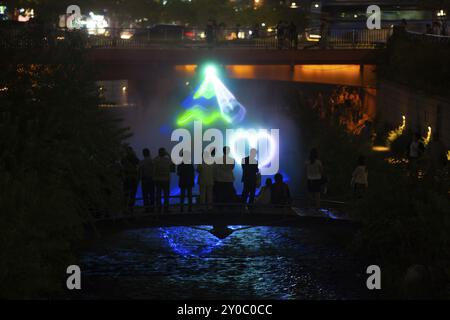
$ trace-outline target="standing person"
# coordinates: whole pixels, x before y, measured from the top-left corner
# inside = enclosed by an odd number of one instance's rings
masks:
[[[277,46],[280,51],[283,47],[284,37],[284,26],[282,21],[280,20],[277,25],[276,28],[277,42]]]
[[[359,156],[358,160],[357,165],[352,174],[351,182],[351,186],[353,190],[355,197],[360,198],[362,197],[368,187],[368,170],[366,164],[365,157],[363,156]]]
[[[177,175],[179,176],[180,198],[180,211],[183,212],[184,210],[184,205],[186,193],[188,198],[188,211],[191,212],[192,210],[192,189],[194,185],[195,172],[194,167],[191,160],[191,154],[187,151],[183,151],[183,159],[182,163],[178,165],[177,170]]]
[[[291,197],[288,185],[287,184],[283,182],[283,178],[282,174],[278,173],[274,176],[275,183],[270,187],[271,191],[271,203],[277,205],[287,205],[291,203]]]
[[[328,47],[328,39],[329,27],[327,21],[324,19],[323,19],[320,26],[320,34],[319,47],[323,49],[329,48]]]
[[[272,185],[272,180],[271,178],[267,178],[265,182],[265,185],[262,187],[258,196],[256,199],[255,203],[258,204],[270,204],[271,202],[271,190],[273,183]]]
[[[214,28],[212,20],[208,20],[205,32],[206,40],[209,48],[211,48],[213,46],[214,38]]]
[[[317,149],[314,148],[310,150],[310,155],[305,167],[306,171],[307,183],[308,190],[314,203],[316,209],[320,209],[320,195],[321,187],[323,179],[323,167],[321,162],[319,158]]]
[[[253,204],[255,196],[257,180],[257,176],[259,172],[258,163],[256,159],[257,151],[256,149],[252,148],[250,152],[249,156],[242,159],[242,182],[243,182],[242,201],[243,203],[247,203],[247,198],[249,198],[249,203]]]
[[[155,191],[153,179],[153,161],[151,157],[151,154],[149,149],[146,148],[142,151],[144,158],[140,163],[138,169],[138,173],[139,179],[141,183],[142,195],[144,207],[146,213],[153,212],[154,209]]]
[[[234,180],[234,176],[233,171],[235,166],[235,162],[233,158],[229,157],[230,148],[226,146],[223,149],[223,157],[221,163],[215,164],[215,169],[214,178],[217,188],[217,202],[221,203],[225,203],[232,202],[235,197]]]
[[[441,35],[444,36],[448,36],[447,20],[446,22],[446,20],[443,20],[441,26]]]
[[[289,32],[290,48],[297,49],[298,45],[298,36],[297,27],[294,22],[291,22],[289,26]]]
[[[209,152],[205,150],[203,156],[203,160],[202,164],[197,165],[197,171],[199,174],[198,178],[198,182],[200,190],[200,204],[205,205],[207,210],[210,210],[212,207],[213,197],[214,175],[214,167],[213,160]]]
[[[410,174],[416,176],[418,171],[418,161],[422,151],[424,147],[420,140],[421,138],[420,134],[419,133],[415,133],[411,142],[409,145],[408,155],[409,163]]]
[[[163,194],[164,200],[164,212],[169,212],[170,183],[170,173],[172,170],[172,163],[170,158],[167,152],[164,148],[160,148],[158,152],[158,156],[154,158],[153,163],[153,169],[154,167],[153,175],[153,179],[155,184],[157,205],[158,212],[161,212],[161,194]]]
[[[137,167],[140,162],[131,146],[126,146],[123,158],[121,160],[124,193],[127,210],[127,213],[132,214],[134,209],[135,199],[138,183],[138,176]]]
[[[434,181],[441,182],[443,174],[442,173],[447,161],[447,149],[440,139],[439,134],[435,133],[430,143],[427,148],[428,152],[428,172],[432,178],[433,177]]]

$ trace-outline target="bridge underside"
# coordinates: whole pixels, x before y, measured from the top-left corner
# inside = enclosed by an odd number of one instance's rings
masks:
[[[212,62],[224,65],[229,78],[273,80],[368,86],[374,86],[375,82],[372,70],[375,63],[377,50],[368,49],[288,50],[234,49],[188,49],[92,49],[88,55],[88,59],[93,63],[97,80],[145,79],[162,72],[167,73],[174,69],[179,76],[192,76],[195,72],[195,66],[203,63]]]
[[[333,228],[335,230],[339,230],[352,233],[357,230],[357,224],[348,220],[333,219],[324,217],[300,216],[291,213],[283,214],[254,214],[232,213],[229,212],[225,213],[209,213],[201,214],[197,213],[191,214],[186,213],[182,214],[162,214],[133,217],[124,217],[117,219],[110,219],[98,221],[95,226],[100,230],[107,231],[114,231],[128,229],[154,227],[195,226],[269,226],[292,227],[311,227],[323,229]]]

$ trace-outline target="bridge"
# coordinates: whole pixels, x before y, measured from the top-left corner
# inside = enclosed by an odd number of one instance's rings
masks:
[[[363,72],[359,66],[375,65],[378,49],[383,47],[391,33],[392,29],[380,30],[335,30],[328,36],[326,41],[303,41],[294,46],[290,43],[280,45],[276,37],[267,37],[252,39],[225,40],[209,44],[204,41],[147,39],[132,39],[92,38],[89,42],[89,51],[88,58],[94,65],[98,79],[108,80],[146,78],[151,73],[157,73],[160,69],[175,66],[178,72],[182,71],[187,76],[193,76],[192,67],[210,61],[214,61],[225,66],[229,77],[234,78],[242,78],[297,81],[308,81],[300,70],[296,70],[296,66],[325,65],[335,66],[339,65],[356,66],[356,80],[344,84],[361,85],[360,78]],[[272,67],[277,67],[276,72],[270,72]]]
[[[291,205],[266,205],[234,203],[215,203],[208,211],[203,205],[193,204],[193,210],[188,212],[180,212],[179,204],[170,204],[170,212],[164,213],[158,212],[144,213],[143,207],[135,207],[134,214],[125,214],[103,217],[95,220],[96,229],[108,232],[126,229],[153,227],[166,227],[187,226],[208,231],[219,237],[225,237],[233,232],[228,226],[239,226],[239,229],[261,226],[302,227],[311,227],[324,229],[337,230],[344,232],[354,232],[358,227],[358,223],[349,219],[345,213],[344,202],[332,200],[322,200],[323,208],[318,210],[305,208],[305,199],[296,198]],[[169,196],[174,199],[180,196]]]
[[[324,41],[319,41],[320,36],[316,35],[301,36],[298,43],[294,44],[286,42],[282,43],[274,36],[216,41],[213,45],[200,38],[152,38],[151,35],[126,39],[121,36],[129,32],[142,34],[142,30],[114,29],[105,31],[105,35],[89,35],[84,42],[87,49],[87,58],[94,66],[96,80],[145,79],[152,74],[160,72],[167,74],[168,70],[175,68],[177,72],[188,71],[191,76],[193,71],[189,67],[204,63],[206,61],[214,61],[229,69],[228,75],[232,78],[250,78],[274,80],[305,81],[302,70],[294,70],[299,66],[319,65],[326,66],[346,65],[356,69],[355,80],[343,84],[360,85],[360,66],[376,64],[377,49],[383,48],[392,31],[391,29],[371,30],[332,30]],[[53,63],[57,58],[46,50],[53,46],[71,47],[74,32],[59,29],[44,35],[42,40],[37,40],[36,34],[26,30],[14,30],[0,30],[0,51],[14,49],[14,56],[27,56],[30,63]],[[266,71],[276,66],[276,72]],[[75,42],[73,46],[79,46],[81,42]],[[21,48],[25,54],[20,55]]]

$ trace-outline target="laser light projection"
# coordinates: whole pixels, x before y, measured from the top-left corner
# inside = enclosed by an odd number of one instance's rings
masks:
[[[279,166],[279,130],[260,128],[256,129],[243,127],[243,121],[247,113],[245,107],[241,105],[235,97],[219,78],[217,68],[213,65],[208,65],[203,69],[204,78],[196,90],[182,104],[185,109],[176,119],[176,124],[179,128],[173,131],[171,141],[180,142],[173,147],[171,155],[174,164],[181,164],[183,151],[189,151],[194,157],[194,164],[201,164],[203,160],[203,150],[222,150],[225,145],[230,147],[230,156],[238,163],[247,156],[251,147],[258,150],[257,160],[262,175],[272,175],[278,172]],[[215,124],[221,124],[226,126],[226,133],[210,126]],[[214,161],[218,163],[222,160],[220,153]],[[187,126],[193,129],[193,140]],[[207,146],[203,149],[203,142],[212,142]],[[194,151],[191,153],[191,144],[192,140],[194,145]],[[203,132],[203,125],[210,127]]]
[[[187,110],[178,117],[176,121],[178,126],[185,126],[197,120],[207,125],[212,124],[220,120],[225,123],[229,124],[242,122],[246,114],[246,109],[241,105],[230,91],[226,87],[219,78],[217,74],[217,68],[211,64],[205,67],[205,77],[195,93],[184,101],[183,105]]]

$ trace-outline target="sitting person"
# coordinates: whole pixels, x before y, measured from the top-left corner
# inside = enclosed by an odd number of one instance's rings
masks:
[[[272,204],[281,205],[287,205],[291,203],[291,198],[289,188],[287,184],[283,182],[283,176],[279,173],[278,173],[274,176],[275,182],[271,187],[271,202]]]
[[[270,204],[271,202],[271,194],[272,180],[271,178],[267,178],[265,182],[265,185],[262,187],[258,196],[255,203],[258,204]]]

